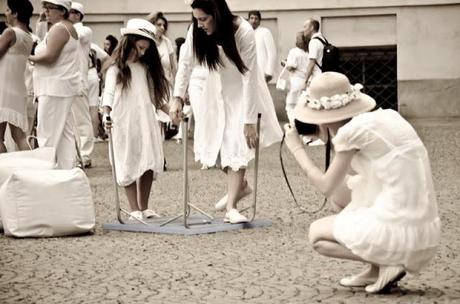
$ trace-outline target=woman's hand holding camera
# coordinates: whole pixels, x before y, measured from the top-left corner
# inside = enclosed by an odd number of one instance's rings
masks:
[[[296,129],[289,124],[285,124],[284,126],[285,134],[285,142],[288,148],[291,152],[293,154],[294,154],[301,149],[303,150],[304,148],[302,141]]]

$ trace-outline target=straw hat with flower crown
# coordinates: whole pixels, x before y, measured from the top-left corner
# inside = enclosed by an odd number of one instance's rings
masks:
[[[351,85],[347,77],[341,73],[333,72],[325,72],[313,79],[308,89],[301,94],[294,110],[294,118],[304,123],[315,124],[322,124],[340,121],[353,117],[361,113],[370,111],[376,106],[375,99],[359,91],[364,87],[360,84]]]

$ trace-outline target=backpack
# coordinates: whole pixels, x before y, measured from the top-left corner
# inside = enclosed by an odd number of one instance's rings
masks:
[[[329,43],[325,38],[323,39],[319,37],[315,37],[312,39],[318,39],[324,46],[323,53],[322,66],[321,66],[317,63],[316,63],[318,67],[323,71],[321,72],[333,71],[338,72],[340,71],[339,62],[340,56],[339,49],[335,46]]]

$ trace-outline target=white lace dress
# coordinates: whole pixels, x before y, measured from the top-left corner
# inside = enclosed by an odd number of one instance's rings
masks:
[[[9,48],[7,52],[0,60],[0,123],[7,122],[15,126],[20,128],[26,133],[28,129],[27,108],[27,90],[25,84],[25,74],[27,59],[31,52],[33,45],[32,35],[16,27],[12,27],[15,33],[16,41],[14,45]]]
[[[108,69],[106,76],[104,93],[103,98],[103,106],[109,106],[112,108],[111,117],[113,124],[112,134],[115,160],[115,166],[117,173],[117,182],[122,186],[127,186],[137,180],[147,171],[152,170],[156,179],[158,173],[163,172],[163,165],[164,161],[162,137],[158,121],[155,114],[155,109],[152,105],[147,84],[146,68],[141,64],[137,62],[129,64],[132,79],[128,88],[121,90],[121,84],[116,85],[116,80],[118,73],[118,68],[113,66]]]
[[[351,162],[352,169],[358,174],[347,178],[347,185],[351,189],[352,199],[348,206],[337,215],[334,231],[335,238],[355,254],[368,261],[383,265],[402,265],[408,272],[416,273],[431,260],[435,253],[439,241],[441,224],[439,219],[430,166],[426,149],[412,126],[394,110],[380,110],[358,115],[340,129],[332,141],[336,151],[359,150]]]

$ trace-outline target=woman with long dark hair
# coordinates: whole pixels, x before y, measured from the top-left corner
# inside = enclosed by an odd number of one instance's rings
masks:
[[[29,21],[33,12],[33,7],[29,0],[8,0],[5,14],[7,23],[10,27],[5,30],[0,36],[0,144],[0,153],[6,152],[6,147],[4,143],[4,137],[7,125],[10,127],[12,137],[20,150],[28,149],[26,138],[26,133],[28,129],[27,110],[27,93],[25,85],[25,70],[28,57],[30,54],[34,43],[30,32]]]
[[[147,208],[152,181],[163,171],[163,153],[161,133],[154,109],[161,109],[168,113],[167,102],[169,98],[168,83],[163,70],[158,52],[154,42],[154,25],[143,19],[131,19],[121,31],[122,37],[112,56],[113,61],[107,71],[105,79],[105,86],[103,98],[104,122],[107,128],[112,128],[113,121],[113,144],[117,174],[117,182],[125,188],[131,211],[131,216],[141,219],[158,216],[153,210]],[[106,118],[110,113],[112,119],[109,123]]]
[[[250,24],[242,18],[232,14],[225,0],[196,0],[191,3],[193,11],[193,23],[187,35],[186,44],[190,44],[193,50],[180,58],[174,93],[174,99],[171,104],[171,117],[176,123],[180,120],[184,97],[195,62],[208,68],[210,72],[203,89],[203,97],[201,102],[192,106],[196,121],[194,143],[195,158],[210,168],[218,162],[227,175],[228,189],[227,193],[216,205],[216,209],[226,209],[225,222],[238,223],[247,221],[246,217],[240,214],[235,207],[238,201],[250,194],[252,190],[245,179],[245,173],[249,162],[253,157],[258,135],[256,131],[256,125],[258,113],[262,114],[261,148],[280,140],[282,133],[277,120],[272,100],[262,73],[257,64],[254,32]]]

